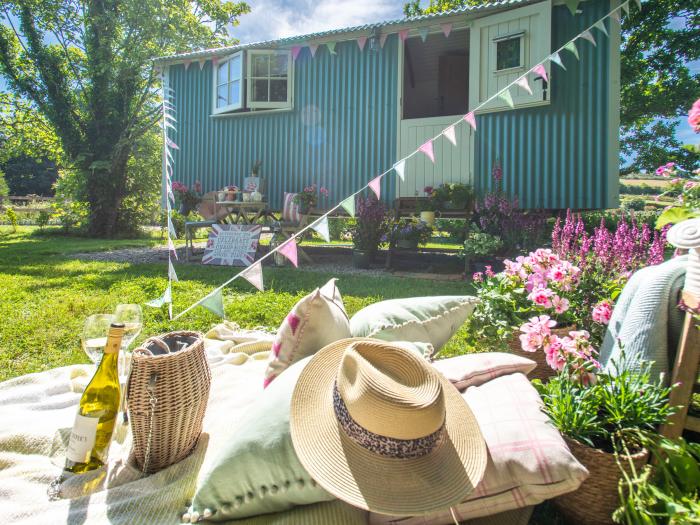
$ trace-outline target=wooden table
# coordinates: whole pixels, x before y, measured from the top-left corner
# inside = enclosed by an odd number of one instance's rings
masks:
[[[268,208],[268,203],[261,201],[257,202],[251,201],[216,201],[216,205],[224,207],[228,211],[228,215],[221,222],[229,222],[232,224],[253,224],[263,217],[270,217],[274,218]]]

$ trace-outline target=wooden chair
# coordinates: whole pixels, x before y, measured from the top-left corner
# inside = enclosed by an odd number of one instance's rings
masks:
[[[275,228],[275,233],[281,235],[285,240],[289,238],[301,229],[308,225],[312,215],[312,210],[307,214],[301,214],[298,205],[292,201],[295,194],[285,193],[283,200],[283,208],[281,216],[281,221],[278,222]],[[297,250],[298,256],[306,262],[310,264],[313,262],[309,255],[298,245]]]
[[[679,407],[678,412],[669,418],[666,424],[661,429],[661,434],[670,438],[680,437],[685,429],[700,433],[700,417],[689,413],[693,394],[700,393],[700,333],[700,325],[689,311],[686,315],[673,370],[671,383],[679,385],[672,390],[669,400],[670,405]],[[689,308],[697,310],[700,306],[700,297],[684,290],[682,297],[684,302]]]
[[[202,196],[202,200],[197,207],[197,212],[205,219],[201,221],[185,221],[185,260],[189,263],[190,257],[194,252],[193,241],[194,233],[197,229],[210,227],[227,215],[228,211],[218,209],[216,202],[216,196],[217,192],[208,192]]]

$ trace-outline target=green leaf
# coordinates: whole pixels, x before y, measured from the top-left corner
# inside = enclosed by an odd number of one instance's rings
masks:
[[[681,207],[674,207],[666,210],[658,217],[655,228],[660,229],[669,224],[676,224],[688,219],[700,216],[700,213]]]

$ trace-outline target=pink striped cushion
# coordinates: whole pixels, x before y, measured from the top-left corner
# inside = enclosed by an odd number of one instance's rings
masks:
[[[284,192],[284,197],[282,215],[282,221],[287,222],[297,223],[301,221],[301,214],[299,206],[293,200],[297,193],[288,193]]]

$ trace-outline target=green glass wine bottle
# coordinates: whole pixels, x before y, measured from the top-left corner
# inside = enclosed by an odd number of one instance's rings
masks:
[[[119,408],[120,398],[120,388],[118,372],[118,358],[124,331],[124,323],[111,323],[104,351],[104,355],[93,377],[82,395],[66,453],[65,471],[78,474],[99,468],[106,460]]]

